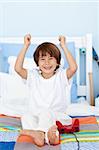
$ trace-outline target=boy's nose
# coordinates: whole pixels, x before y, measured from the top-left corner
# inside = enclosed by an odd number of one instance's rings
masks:
[[[49,64],[49,60],[46,60],[45,63],[48,64]]]

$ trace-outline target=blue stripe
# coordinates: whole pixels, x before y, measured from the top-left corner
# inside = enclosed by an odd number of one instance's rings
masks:
[[[0,142],[0,150],[14,150],[14,148],[15,142]]]

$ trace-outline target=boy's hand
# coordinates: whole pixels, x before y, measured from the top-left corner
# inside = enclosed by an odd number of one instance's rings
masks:
[[[64,36],[59,36],[60,45],[63,49],[67,46],[65,46],[66,42],[66,40]]]
[[[31,36],[32,35],[29,34],[25,35],[24,40],[24,45],[28,48],[31,43]]]

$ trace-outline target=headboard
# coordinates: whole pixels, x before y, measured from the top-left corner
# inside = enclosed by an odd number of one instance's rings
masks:
[[[75,47],[76,59],[78,66],[77,74],[76,78],[77,76],[76,82],[77,80],[77,96],[80,97],[82,96],[86,98],[87,102],[92,105],[94,105],[94,102],[93,97],[94,99],[93,92],[93,88],[92,71],[92,34],[86,34],[85,36],[73,37],[68,37],[68,36],[66,37],[67,43],[69,42],[73,42],[75,43]],[[37,44],[37,45],[41,43],[46,41],[54,43],[58,45],[59,43],[58,38],[56,37],[33,37],[31,40],[31,44]],[[23,44],[23,39],[24,41],[23,37],[1,37],[0,40],[1,45],[5,43],[12,44]],[[84,54],[84,58],[82,59],[84,59],[83,63],[85,63],[85,69],[84,67],[85,74],[85,79],[84,83],[81,83],[81,74],[84,73],[83,71],[82,73],[82,68],[81,68],[83,64],[82,63],[81,59],[81,54]]]

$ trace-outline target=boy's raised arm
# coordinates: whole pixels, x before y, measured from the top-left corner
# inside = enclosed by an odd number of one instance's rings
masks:
[[[63,49],[67,60],[69,65],[68,69],[66,70],[67,78],[69,79],[73,76],[77,69],[77,65],[75,60],[72,55],[68,49],[66,45],[66,40],[64,36],[59,36],[60,45],[62,49]]]
[[[24,37],[24,45],[19,54],[16,61],[14,68],[15,70],[22,78],[27,79],[27,71],[24,67],[23,69],[23,64],[26,52],[27,52],[28,48],[31,43],[31,36],[32,35],[28,34]]]

